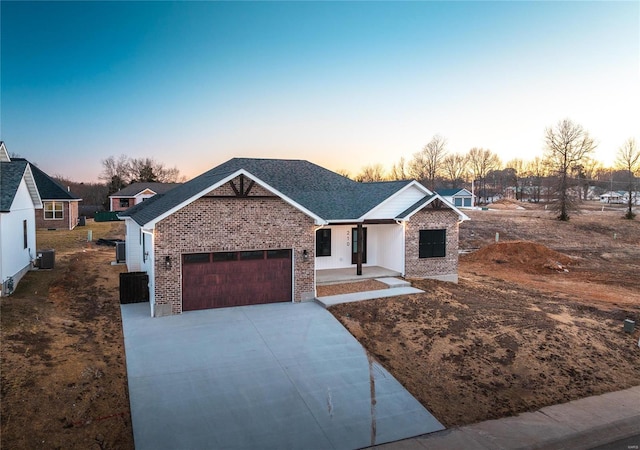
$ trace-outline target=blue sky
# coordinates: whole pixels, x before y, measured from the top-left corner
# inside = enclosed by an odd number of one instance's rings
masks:
[[[627,137],[640,138],[640,2],[71,2],[15,2],[1,1],[0,136],[9,150],[31,160],[48,173],[82,181],[95,181],[101,169],[101,160],[111,155],[150,156],[192,177],[234,156],[308,159],[331,169],[345,169],[355,173],[364,165],[380,163],[388,167],[402,157],[409,158],[437,133],[447,138],[449,151],[465,153],[474,146],[492,149],[505,161],[517,157],[528,159],[542,155],[544,129],[567,117],[584,126],[600,144],[595,156],[608,165]]]

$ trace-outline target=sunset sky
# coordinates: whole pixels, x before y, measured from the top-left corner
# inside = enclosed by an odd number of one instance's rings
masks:
[[[544,129],[567,117],[585,127],[599,144],[595,157],[610,166],[617,150],[630,136],[640,140],[640,2],[219,2],[17,2],[1,1],[0,136],[10,152],[28,158],[46,172],[79,181],[96,181],[101,170],[101,160],[109,156],[153,157],[190,178],[234,156],[306,159],[334,170],[345,169],[355,174],[363,165],[381,163],[388,168],[402,156],[409,158],[438,133],[446,138],[448,151],[466,153],[472,146],[490,148],[505,161],[516,157],[527,159],[542,155]]]

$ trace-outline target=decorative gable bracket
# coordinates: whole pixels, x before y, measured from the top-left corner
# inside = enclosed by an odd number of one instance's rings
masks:
[[[255,184],[254,180],[248,179],[249,183],[245,187],[245,178],[246,178],[244,174],[239,174],[239,186],[236,186],[233,179],[228,182],[237,197],[248,197],[249,193]]]

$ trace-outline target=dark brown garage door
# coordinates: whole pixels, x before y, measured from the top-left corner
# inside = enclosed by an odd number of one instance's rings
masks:
[[[183,281],[183,311],[291,301],[292,293],[291,250],[261,250],[257,251],[225,252],[189,254],[183,255],[182,277]]]

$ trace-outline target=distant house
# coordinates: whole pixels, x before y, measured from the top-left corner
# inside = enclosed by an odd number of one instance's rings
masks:
[[[600,196],[600,202],[604,203],[608,203],[611,204],[611,203],[618,204],[624,203],[625,192],[612,191],[608,191],[601,195]]]
[[[66,229],[71,230],[75,228],[78,223],[79,211],[79,204],[82,199],[74,195],[69,189],[63,186],[37,167],[31,165],[38,191],[43,203],[42,207],[36,210],[36,225],[37,229]]]
[[[456,188],[452,189],[442,189],[437,191],[438,194],[453,205],[459,208],[470,208],[474,205],[473,198],[474,196],[471,192],[464,188]]]
[[[4,143],[0,141],[0,287],[0,295],[8,295],[13,291],[22,277],[29,269],[35,257],[36,247],[36,208],[42,208],[42,202],[37,189],[32,167],[26,160],[18,158],[10,159]]]
[[[133,183],[109,196],[110,211],[123,211],[157,194],[163,194],[180,185],[182,183],[139,182],[141,183]]]

